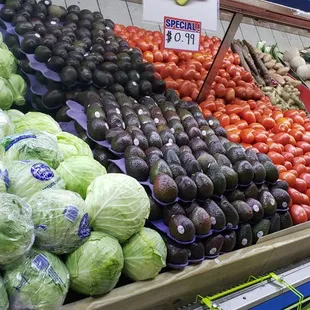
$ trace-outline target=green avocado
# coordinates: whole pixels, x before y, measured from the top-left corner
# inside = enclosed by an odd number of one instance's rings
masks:
[[[182,6],[186,5],[189,1],[190,0],[176,0],[176,2],[177,4]]]

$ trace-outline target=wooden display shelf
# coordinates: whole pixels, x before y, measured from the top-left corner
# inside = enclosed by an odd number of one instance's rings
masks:
[[[273,234],[262,238],[258,244],[247,248],[219,256],[218,260],[208,260],[196,266],[190,266],[181,271],[172,271],[161,274],[154,280],[138,282],[115,289],[111,292],[103,297],[91,298],[87,298],[74,303],[63,306],[60,310],[159,310],[174,309],[193,302],[198,294],[205,296],[220,292],[246,281],[250,275],[259,276],[299,261],[310,256],[310,222]]]

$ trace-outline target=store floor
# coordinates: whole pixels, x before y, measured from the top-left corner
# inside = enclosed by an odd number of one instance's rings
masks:
[[[236,39],[246,39],[252,44],[256,45],[257,41],[262,40],[267,41],[267,44],[273,44],[277,43],[281,51],[284,51],[291,46],[301,48],[310,47],[310,31],[309,35],[304,31],[283,26],[282,31],[273,29],[270,23],[266,23],[247,18],[244,23],[241,24],[235,36]],[[58,5],[67,6],[74,4],[78,5],[82,8],[86,8],[92,11],[101,11],[105,17],[112,19],[116,23],[120,23],[126,25],[133,25],[151,30],[161,30],[161,25],[142,22],[142,5],[123,0],[54,0],[53,3]],[[208,31],[207,34],[211,36],[215,35],[221,38],[223,37],[229,23],[227,20],[221,20],[218,24],[218,30],[215,32]]]

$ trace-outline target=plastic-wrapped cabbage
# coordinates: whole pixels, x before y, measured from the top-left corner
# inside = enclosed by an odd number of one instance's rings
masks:
[[[104,232],[116,238],[122,243],[129,239],[132,235],[136,233],[144,226],[145,222],[149,215],[150,211],[150,203],[149,198],[143,187],[138,181],[131,177],[123,174],[115,174],[111,173],[96,178],[90,185],[87,190],[87,196],[86,201],[87,209],[90,219],[90,225],[95,230]]]
[[[63,155],[63,159],[65,160],[73,156],[87,156],[91,158],[93,158],[93,154],[88,144],[86,143],[81,139],[69,133],[65,132],[61,132],[56,135],[58,145]]]
[[[20,111],[15,109],[10,109],[4,112],[6,112],[6,113],[14,124],[15,124],[20,121],[20,120],[24,115],[25,114]]]
[[[110,291],[114,288],[118,281],[122,271],[124,263],[122,248],[116,239],[106,234],[98,232],[92,232],[90,238],[78,249],[67,256],[66,265],[69,271],[71,280],[70,287],[77,292],[88,295],[99,295],[104,294]]]
[[[16,105],[20,106],[24,105],[26,101],[24,97],[25,97],[27,90],[27,85],[23,78],[20,75],[16,74],[11,74],[9,78],[7,80],[10,91],[11,90],[13,97],[13,101]]]
[[[48,132],[48,133],[56,135],[57,133],[61,132],[61,129],[57,122],[50,116],[46,114],[39,112],[28,112],[20,120],[16,125],[16,133],[22,133],[28,130],[36,130]]]
[[[40,131],[26,131],[25,133],[8,136],[0,140],[0,145],[4,147],[7,159],[12,160],[21,160],[36,159],[41,160],[45,162],[51,167],[55,169],[58,167],[63,158],[58,146],[56,138],[52,135],[48,133]]]
[[[55,255],[51,253],[33,248],[24,260],[8,270],[4,272],[4,281],[10,302],[10,309],[19,310],[29,309],[42,310],[57,310],[62,306],[69,288],[69,273],[64,263]]]
[[[45,163],[40,161],[32,160],[27,160],[23,161],[13,161],[9,162],[7,167],[9,174],[10,181],[10,185],[7,191],[20,197],[28,199],[36,193],[42,190],[51,188],[60,189],[65,189],[65,183],[56,171],[51,168]]]
[[[91,157],[83,156],[74,156],[67,159],[61,163],[57,169],[57,171],[66,183],[66,189],[79,193],[85,200],[87,188],[96,177],[107,174],[105,167]]]
[[[4,285],[2,277],[0,275],[0,309],[3,310],[7,310],[9,307],[9,303],[7,293],[5,288]]]
[[[8,171],[5,166],[3,162],[1,160],[0,162],[0,192],[6,192],[10,184],[9,175],[8,176]]]
[[[14,73],[16,73],[17,67],[17,62],[14,56],[9,50],[5,49],[0,49],[0,77],[2,77],[6,79],[9,79],[10,75]]]
[[[124,268],[123,273],[135,281],[139,281],[143,280],[152,279],[156,277],[162,268],[166,266],[167,250],[165,243],[159,233],[151,229],[147,228],[142,228],[138,233],[133,236],[127,241],[123,247],[124,263]]]
[[[0,193],[0,265],[2,268],[7,265],[20,259],[23,255],[29,251],[34,241],[34,227],[31,216],[31,208],[29,204],[17,196],[5,193]]]
[[[13,93],[7,80],[3,78],[0,77],[0,108],[4,110],[9,110],[12,105],[14,101],[14,98]]]
[[[34,224],[36,237],[35,242],[36,247],[59,255],[72,252],[78,248],[86,239],[90,234],[90,229],[88,215],[85,211],[86,208],[84,200],[77,194],[70,191],[59,189],[47,189],[33,195],[29,201],[32,208],[32,217]]]
[[[15,131],[14,125],[10,118],[4,111],[0,109],[0,139],[8,135],[10,135],[14,134],[14,129]]]

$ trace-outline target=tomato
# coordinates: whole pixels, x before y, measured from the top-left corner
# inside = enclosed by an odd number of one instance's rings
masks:
[[[285,173],[281,173],[279,176],[280,179],[286,181],[290,187],[295,187],[296,183],[296,176],[293,174],[289,172],[283,172]]]
[[[250,110],[246,110],[241,113],[241,117],[249,124],[256,122],[256,118],[254,112]]]
[[[296,146],[302,149],[304,153],[309,152],[310,152],[310,143],[302,141],[298,141],[296,144]]]
[[[297,115],[290,118],[292,118],[294,122],[294,123],[301,124],[299,125],[304,125],[304,121],[303,117],[299,116],[301,115]]]
[[[240,63],[240,56],[236,53],[232,54],[234,55],[234,63],[235,65],[239,65]]]
[[[290,153],[294,156],[298,156],[296,154],[296,149],[293,145],[289,144],[285,145],[285,151]]]
[[[296,156],[302,156],[304,153],[302,148],[297,147],[296,146],[295,151]]]
[[[203,101],[200,105],[201,108],[203,109],[207,109],[211,111],[211,112],[215,112],[217,109],[216,110],[216,105],[214,101],[212,101],[206,100],[208,101]]]
[[[284,155],[285,160],[291,162],[292,164],[294,157],[294,155],[288,152],[282,152],[283,157]]]
[[[246,128],[248,129],[243,129],[241,132],[240,137],[243,142],[250,144],[254,141],[255,138],[253,133],[253,129]]]
[[[192,90],[192,86],[190,81],[184,81],[180,86],[178,89],[180,93],[181,97],[189,96]]]
[[[163,53],[159,50],[154,51],[153,49],[153,53],[154,61],[157,62],[163,62]]]
[[[226,87],[222,84],[216,84],[214,88],[216,96],[222,98],[220,97],[224,97],[226,93]]]
[[[287,170],[291,170],[293,166],[291,162],[287,161],[285,161],[284,166],[285,166]]]
[[[136,47],[137,47],[143,52],[145,52],[149,50],[149,46],[148,43],[141,39],[139,39],[135,41]]]
[[[229,87],[230,88],[227,88],[225,96],[225,101],[229,103],[230,102],[232,102],[235,98],[235,90],[233,88]],[[228,84],[227,85],[228,87]]]
[[[246,128],[248,127],[248,123],[244,120],[240,120],[238,121],[234,124],[238,127],[237,128],[241,130]]]
[[[143,58],[148,62],[153,63],[154,61],[154,56],[152,52],[150,51],[145,51],[143,54]]]
[[[303,204],[304,199],[301,193],[295,189],[290,187],[288,190],[288,194],[289,194],[292,200],[293,204]]]
[[[242,86],[237,86],[235,89],[236,97],[239,97],[241,99],[246,99],[247,94],[246,93],[246,88]]]
[[[287,170],[287,168],[285,166],[281,165],[277,165],[277,168],[279,173],[286,172]]]
[[[202,112],[202,113],[205,119],[206,118],[210,116],[212,116],[212,112],[211,111],[207,109],[203,109]]]
[[[261,116],[260,123],[267,129],[272,129],[275,125],[275,120],[271,117],[263,116],[262,118]]]
[[[232,142],[239,143],[240,141],[241,140],[239,135],[233,132],[228,132],[227,135],[228,139]]]
[[[218,117],[220,123],[222,127],[226,127],[226,126],[230,125],[230,117],[226,114],[221,115],[219,118]]]
[[[250,82],[254,79],[253,78],[250,72],[246,71],[245,71],[241,73],[242,80],[246,82]]]
[[[307,213],[306,212],[302,206],[297,204],[294,204],[290,209],[290,213],[292,217],[293,222],[295,225],[303,223],[308,221]]]
[[[285,133],[278,133],[274,135],[272,139],[273,139],[274,142],[281,144],[284,146],[290,142],[290,138],[289,134]]]
[[[271,159],[274,164],[279,165],[285,164],[284,163],[285,161],[283,156],[282,155],[278,153],[273,151],[269,151],[267,154],[267,156]]]
[[[303,137],[304,136],[302,132],[301,132],[296,129],[290,129],[289,132],[290,135],[293,136],[296,141],[301,141]]]
[[[305,165],[306,164],[306,160],[302,157],[298,156],[293,159],[293,163],[294,165],[299,164]]]
[[[297,178],[296,181],[295,189],[302,193],[306,192],[307,188],[308,188],[307,185],[306,181],[302,180],[304,179]]]
[[[229,114],[237,114],[237,115],[241,114],[243,110],[242,107],[236,104],[228,104],[226,107],[226,113]]]
[[[299,176],[302,174],[306,173],[307,169],[305,165],[303,164],[296,164],[291,168],[294,170],[298,173],[298,177]]]
[[[267,135],[263,132],[262,132],[259,130],[254,130],[253,135],[254,133],[255,141],[258,142],[262,142],[266,143],[267,141]]]
[[[307,213],[308,221],[310,218],[310,206],[303,204],[301,206],[305,211]]]
[[[280,144],[279,144],[272,142],[267,142],[268,148],[269,146],[269,151],[272,151],[278,153],[282,153],[283,150],[282,149],[283,146]]]
[[[265,154],[268,153],[269,149],[267,145],[265,143],[259,142],[257,144],[256,142],[253,146],[253,148],[255,148],[260,152]]]

